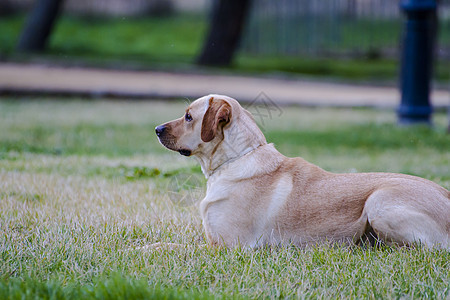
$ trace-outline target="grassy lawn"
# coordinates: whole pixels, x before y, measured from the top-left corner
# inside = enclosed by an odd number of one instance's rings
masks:
[[[158,143],[154,133],[154,126],[183,114],[186,104],[182,102],[161,102],[93,101],[79,100],[2,98],[0,102],[0,232],[0,299],[54,298],[58,299],[121,298],[125,299],[144,298],[188,299],[195,298],[273,298],[284,297],[307,298],[424,298],[445,299],[449,297],[449,270],[450,252],[443,250],[390,248],[372,249],[331,247],[314,247],[303,249],[293,247],[265,248],[249,251],[199,247],[205,242],[201,222],[196,205],[205,191],[205,180],[194,160],[163,149]],[[400,172],[422,176],[450,188],[450,140],[446,131],[446,117],[444,113],[435,114],[435,128],[397,128],[394,112],[363,109],[321,109],[283,107],[281,116],[265,121],[263,129],[269,141],[274,143],[281,152],[289,156],[300,156],[333,172],[377,171]],[[173,250],[136,250],[132,248],[161,241],[183,243],[188,247]]]
[[[69,63],[77,62],[97,66],[138,66],[142,68],[161,68],[166,69],[191,68],[200,50],[207,27],[206,18],[193,15],[178,15],[178,16],[159,18],[86,18],[63,16],[57,24],[49,45],[48,51],[39,55],[39,59]],[[336,59],[314,58],[305,56],[263,55],[255,55],[240,51],[231,67],[218,71],[236,71],[246,73],[263,73],[282,72],[294,74],[303,74],[312,76],[345,78],[355,80],[392,80],[398,77],[398,62],[393,59]],[[339,38],[342,42],[336,42],[334,35],[324,40],[336,44],[324,45],[325,49],[330,48],[341,51],[352,51],[351,48],[361,44],[364,48],[368,42],[367,31],[376,45],[397,46],[398,29],[390,23],[382,22],[376,26],[368,26],[367,22],[362,22],[358,26],[353,23],[344,24]],[[24,15],[17,16],[4,17],[0,18],[0,57],[25,60],[36,57],[19,56],[13,52],[24,22]],[[443,60],[436,63],[435,78],[444,83],[450,79],[450,62]],[[270,34],[270,30],[265,30],[262,38],[269,39],[260,41],[269,45],[276,44]],[[442,31],[442,40],[448,44],[448,31]],[[292,25],[307,28],[304,23]],[[268,23],[273,29],[274,24]]]
[[[117,64],[137,61],[144,66],[149,66],[161,64],[166,65],[177,65],[190,63],[198,52],[206,29],[206,24],[203,18],[191,15],[184,15],[179,17],[143,18],[85,18],[65,16],[59,19],[50,41],[48,50],[39,56],[50,59],[69,60],[76,59],[99,65],[115,62]],[[0,53],[7,55],[12,55],[25,21],[25,16],[21,15],[0,18]]]

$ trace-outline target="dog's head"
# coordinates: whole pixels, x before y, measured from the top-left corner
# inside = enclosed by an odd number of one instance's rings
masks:
[[[225,161],[243,154],[261,145],[266,143],[265,137],[259,129],[253,119],[250,113],[241,107],[237,101],[229,97],[220,95],[209,95],[198,99],[191,104],[186,110],[184,115],[180,118],[161,125],[157,126],[155,130],[161,144],[171,150],[176,151],[183,155],[188,156],[194,155],[200,158],[200,163],[209,161],[208,170],[215,165],[219,165]]]
[[[232,109],[229,103],[222,99],[216,99],[213,96],[201,98],[192,103],[186,110],[184,115],[180,118],[156,127],[155,130],[161,144],[171,150],[178,151],[181,155],[189,156],[196,153],[203,144],[211,142],[216,136],[223,135],[223,128],[230,123],[232,115]]]

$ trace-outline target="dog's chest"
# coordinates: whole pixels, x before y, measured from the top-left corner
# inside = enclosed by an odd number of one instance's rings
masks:
[[[256,246],[257,243],[263,242],[267,239],[266,234],[273,235],[275,221],[279,213],[283,208],[292,189],[292,181],[282,177],[272,183],[272,187],[265,186],[260,188],[254,181],[252,184],[242,182],[231,185],[223,185],[209,186],[207,195],[200,205],[200,209],[203,221],[204,228],[207,235],[211,242],[229,246],[237,243],[248,246]]]
[[[200,211],[202,218],[205,231],[210,242],[217,244],[224,244],[228,246],[234,245],[238,241],[241,243],[247,243],[254,229],[255,212],[248,198],[248,194],[241,190],[235,184],[234,189],[228,185],[217,185],[212,188],[208,187],[207,195],[200,204]]]

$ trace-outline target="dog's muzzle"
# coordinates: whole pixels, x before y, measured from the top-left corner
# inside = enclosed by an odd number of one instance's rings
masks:
[[[166,148],[179,152],[181,155],[186,156],[191,156],[192,152],[191,150],[185,149],[180,149],[178,150],[171,145],[174,143],[169,142],[168,144],[168,138],[166,134],[166,128],[168,128],[164,125],[160,125],[155,128],[156,135],[157,135],[160,141]]]

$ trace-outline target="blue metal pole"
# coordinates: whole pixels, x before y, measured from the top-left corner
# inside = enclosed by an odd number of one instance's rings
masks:
[[[437,5],[435,0],[400,0],[400,7],[406,15],[406,19],[404,27],[400,85],[401,91],[401,103],[398,109],[398,122],[403,125],[423,123],[427,124],[431,124],[432,108],[430,102],[430,87],[432,71],[436,24],[436,13]]]

